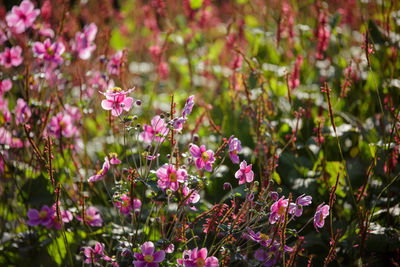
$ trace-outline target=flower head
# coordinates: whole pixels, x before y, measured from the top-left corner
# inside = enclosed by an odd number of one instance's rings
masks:
[[[240,168],[235,174],[235,176],[238,180],[239,178],[239,184],[243,184],[246,182],[250,183],[251,182],[253,181],[254,177],[254,172],[250,169],[252,169],[252,164],[248,165],[247,166],[247,162],[245,160],[240,163]]]
[[[137,267],[158,267],[160,262],[164,261],[165,255],[165,251],[163,250],[159,250],[161,251],[154,252],[155,248],[153,243],[150,241],[144,243],[141,247],[141,253],[136,252],[135,251],[134,256],[137,260],[133,262],[134,266]]]
[[[37,17],[40,13],[40,9],[34,9],[34,5],[29,0],[25,0],[19,5],[21,6],[14,6],[11,11],[7,14],[6,18],[7,24],[14,32],[19,34],[24,32],[29,28],[30,28]]]
[[[89,182],[94,182],[99,180],[105,176],[108,171],[110,167],[110,160],[109,162],[107,155],[105,158],[105,162],[104,162],[101,170],[100,170],[94,175],[89,178],[88,179]]]
[[[195,161],[196,166],[199,170],[204,168],[206,171],[211,172],[212,170],[212,164],[215,160],[214,153],[212,150],[206,150],[205,146],[203,145],[202,144],[199,148],[197,145],[192,144],[190,148],[190,151]]]
[[[236,138],[232,138],[234,137],[232,135],[229,140],[229,154],[230,158],[234,164],[239,164],[239,162],[240,160],[238,155],[237,154],[241,152],[242,149],[240,140]]]
[[[33,51],[35,55],[41,59],[51,63],[61,64],[63,61],[62,54],[63,54],[65,50],[65,46],[60,42],[55,42],[51,43],[50,39],[46,39],[43,43],[39,42],[35,42],[33,46]]]
[[[288,200],[283,196],[271,206],[271,212],[269,220],[270,223],[273,224],[277,221],[285,214],[287,206],[288,206]]]
[[[133,212],[139,211],[142,204],[140,200],[136,198],[133,199],[133,201],[131,201],[131,197],[127,194],[123,193],[124,194],[117,195],[114,199],[114,205],[119,208],[121,213],[127,215],[129,215],[131,211],[135,211]],[[132,205],[133,203],[133,207]]]
[[[120,73],[120,69],[122,61],[123,56],[123,52],[122,51],[118,51],[115,55],[113,55],[108,64],[108,70],[109,74],[119,75]]]
[[[157,177],[159,178],[158,182],[158,186],[163,190],[170,189],[174,191],[178,190],[179,187],[179,183],[183,183],[187,178],[187,174],[186,170],[182,169],[180,169],[176,170],[173,164],[165,164],[165,165],[158,169],[156,173]]]
[[[130,93],[130,92],[134,90],[133,88],[128,90],[129,91],[124,91],[120,88],[119,87],[115,87],[107,90],[106,93],[101,93],[106,96],[106,99],[102,100],[101,105],[103,109],[107,110],[111,110],[112,112],[111,111],[112,116],[118,116],[122,114],[123,110],[128,111],[130,110],[133,104],[133,99],[134,98],[125,96]]]
[[[329,205],[324,205],[324,203],[321,203],[317,208],[314,217],[314,226],[317,232],[318,232],[318,228],[322,228],[323,227],[325,222],[325,218],[329,215]]]
[[[302,214],[303,210],[303,206],[307,206],[311,204],[312,202],[312,197],[304,194],[302,194],[297,198],[295,203],[291,203],[292,209],[295,209],[290,213],[295,213],[293,214],[297,217],[300,217]]]
[[[113,152],[111,152],[110,154],[109,152],[110,162],[109,160],[110,164],[115,165],[122,163],[120,162],[122,161],[117,158],[118,156],[118,154]]]
[[[159,142],[161,143],[165,141],[165,137],[168,135],[169,131],[168,127],[167,129],[167,124],[163,118],[162,118],[158,115],[156,115],[151,121],[151,126],[146,124],[143,125],[143,131],[141,134],[143,141],[147,143],[151,143],[152,141]]]
[[[91,226],[101,227],[103,221],[101,217],[100,211],[95,207],[93,206],[91,206],[85,210],[85,223],[86,223]],[[83,218],[77,215],[76,216],[77,220],[82,221],[83,221]]]
[[[96,45],[93,43],[95,39],[97,32],[98,28],[97,28],[96,24],[92,23],[84,27],[83,32],[80,32],[76,33],[75,37],[75,41],[71,41],[71,47],[74,52],[77,53],[80,59],[85,60],[89,59],[91,55],[96,48]]]
[[[97,242],[96,241],[94,248],[90,247],[84,247],[83,249],[82,247],[85,258],[86,258],[84,262],[89,264],[92,263],[96,262],[100,259],[102,259],[106,261],[111,261],[111,258],[104,254],[104,244]]]
[[[20,124],[26,123],[28,121],[32,114],[30,109],[28,105],[23,99],[19,98],[17,101],[17,105],[15,108],[15,116],[17,125]]]
[[[10,79],[3,79],[5,80],[0,80],[0,96],[4,94],[4,93],[9,91],[11,89],[12,85],[12,83]]]
[[[50,224],[52,220],[53,210],[46,205],[44,205],[41,209],[40,211],[39,211],[35,209],[30,209],[27,214],[27,215],[29,219],[27,223],[31,226],[35,226],[40,224],[46,226]]]
[[[6,47],[4,51],[0,54],[0,65],[4,65],[7,68],[9,68],[13,66],[15,67],[19,66],[22,62],[23,58],[22,60],[21,54],[22,50],[20,46],[16,46],[11,48]]]
[[[199,250],[196,248],[192,250],[186,250],[183,252],[182,259],[177,260],[178,264],[183,265],[186,267],[217,267],[219,266],[219,262],[217,258],[213,256],[207,257],[207,248],[203,248]]]

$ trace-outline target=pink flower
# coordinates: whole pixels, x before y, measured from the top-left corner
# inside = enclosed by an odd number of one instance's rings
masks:
[[[166,123],[164,119],[162,119],[159,115],[155,115],[151,121],[151,126],[146,124],[143,125],[143,130],[144,130],[141,134],[143,141],[147,143],[151,143],[152,141],[159,142],[161,143],[165,141],[165,137],[169,134],[169,130]]]
[[[121,164],[121,160],[120,160],[116,157],[118,157],[118,154],[113,152],[111,152],[110,154],[109,152],[110,164],[115,165]]]
[[[215,160],[214,156],[214,152],[212,150],[208,150],[206,151],[205,145],[201,145],[200,148],[196,145],[192,144],[190,148],[190,151],[195,161],[196,166],[199,170],[204,168],[206,171],[211,172],[212,170],[212,164]]]
[[[133,98],[131,97],[127,97],[126,95],[133,91],[133,88],[127,91],[123,91],[122,89],[118,87],[114,87],[113,89],[109,89],[105,92],[107,93],[101,93],[106,96],[106,100],[102,100],[101,105],[103,109],[107,110],[111,110],[112,112],[111,111],[112,116],[118,116],[122,114],[123,110],[128,111],[130,110],[133,104]]]
[[[294,90],[296,88],[300,85],[300,68],[302,64],[303,60],[303,59],[302,55],[298,55],[298,56],[296,59],[294,67],[292,72],[288,81],[289,88],[290,90]]]
[[[193,204],[197,203],[200,199],[200,195],[199,195],[197,190],[192,189],[192,190],[186,185],[184,185],[182,191],[183,194],[185,198],[188,196],[189,196],[186,201],[185,203],[186,205]],[[193,210],[197,210],[194,206],[190,208]]]
[[[165,255],[165,251],[163,250],[159,250],[161,251],[154,252],[155,248],[153,243],[150,241],[144,243],[141,247],[141,253],[136,252],[135,251],[134,256],[137,260],[133,262],[134,266],[137,267],[158,267],[160,262],[164,261]]]
[[[247,162],[245,160],[240,163],[240,168],[235,174],[235,176],[238,180],[239,178],[239,185],[244,183],[247,182],[249,183],[253,181],[254,177],[254,172],[250,169],[252,169],[252,164],[248,165],[247,166]]]
[[[40,224],[46,226],[50,224],[52,220],[53,210],[46,205],[45,205],[41,208],[40,213],[38,210],[34,209],[30,209],[27,214],[27,215],[29,219],[27,223],[31,226],[35,226]]]
[[[75,37],[75,41],[71,42],[71,47],[74,52],[78,54],[79,58],[83,60],[85,60],[89,59],[91,55],[96,48],[96,45],[93,43],[96,37],[96,36],[98,29],[96,25],[97,24],[92,23],[84,27],[83,32],[80,32],[76,33]]]
[[[191,112],[194,105],[194,96],[192,95],[188,97],[185,103],[185,105],[182,112],[182,116],[173,119],[173,125],[174,129],[181,131],[183,127],[183,122],[184,124],[187,120],[187,116],[190,115]]]
[[[239,164],[239,162],[240,160],[238,155],[237,154],[241,152],[242,149],[240,140],[236,138],[232,138],[234,137],[232,135],[229,140],[229,154],[230,158],[234,164]]]
[[[329,215],[329,205],[324,205],[324,202],[317,207],[316,212],[314,216],[314,226],[317,232],[318,232],[318,229],[316,228],[321,228],[324,226],[324,222],[325,218]]]
[[[121,213],[127,215],[129,215],[131,211],[137,212],[138,211],[139,211],[142,204],[140,200],[136,198],[133,199],[133,207],[131,204],[131,200],[130,196],[124,193],[120,195],[117,195],[114,199],[114,205],[119,208]]]
[[[103,220],[102,220],[100,212],[96,207],[92,206],[85,210],[85,223],[86,223],[91,226],[101,227],[102,225]],[[76,215],[77,220],[82,221],[83,221],[82,217]]]
[[[101,170],[100,170],[94,175],[89,178],[88,177],[88,182],[94,182],[99,180],[103,178],[107,173],[110,167],[110,162],[107,156],[105,158],[105,162],[104,162]]]
[[[21,54],[22,50],[20,46],[16,46],[11,48],[6,47],[4,51],[0,54],[0,65],[4,65],[6,68],[10,68],[12,66],[16,67],[20,65],[21,64],[23,59],[22,60]]]
[[[118,76],[120,73],[120,69],[122,61],[123,53],[122,51],[118,51],[110,60],[108,64],[108,70],[109,74],[113,74]]]
[[[51,118],[49,124],[48,129],[49,133],[57,138],[65,137],[68,138],[72,137],[77,134],[77,128],[74,124],[74,119],[71,115],[67,113],[59,112],[57,115]]]
[[[46,226],[48,229],[53,228],[60,230],[62,229],[62,226],[57,214],[57,208],[56,204],[57,203],[53,204],[51,208],[52,210],[52,221],[47,225]],[[62,208],[60,207],[59,207],[60,217],[62,223],[67,223],[71,221],[72,221],[73,217],[72,213],[68,211],[60,209]],[[59,206],[61,205],[60,201],[59,203]]]
[[[273,224],[281,218],[285,214],[287,206],[288,206],[288,200],[283,197],[285,196],[283,196],[271,206],[271,212],[269,220],[270,223]]]
[[[177,260],[178,264],[183,265],[186,267],[196,267],[200,266],[209,267],[217,267],[219,266],[219,262],[217,258],[213,256],[209,257],[207,257],[207,248],[203,248],[199,250],[196,248],[192,250],[186,250],[183,252],[182,259]]]
[[[12,85],[12,83],[10,79],[3,79],[5,80],[0,80],[0,96],[4,94],[4,93],[9,91],[11,89]]]
[[[290,206],[291,206],[295,209],[292,211],[296,217],[300,217],[302,214],[303,210],[303,206],[307,206],[311,204],[312,202],[312,197],[310,196],[306,196],[305,194],[301,194],[296,200],[296,203],[291,203]]]
[[[19,34],[24,32],[29,28],[31,27],[36,18],[40,13],[40,9],[34,9],[34,5],[28,0],[24,0],[20,5],[21,6],[14,6],[11,11],[7,14],[6,19],[8,25],[14,32]]]
[[[63,54],[65,50],[65,46],[61,42],[57,42],[51,43],[50,39],[46,39],[43,43],[39,42],[35,42],[33,46],[33,51],[40,59],[44,59],[45,61],[52,62],[57,64],[61,64],[63,61],[62,54]]]
[[[2,29],[0,29],[0,45],[3,45],[8,39],[7,35],[6,35]]]
[[[43,36],[51,38],[55,37],[54,36],[54,32],[51,28],[50,24],[46,23],[38,23],[33,25],[33,29],[38,30],[38,33]]]
[[[83,250],[84,254],[86,258],[84,262],[89,264],[92,263],[96,262],[100,259],[106,260],[107,261],[111,261],[111,258],[104,254],[104,244],[97,242],[96,241],[94,248],[94,249],[90,247],[84,247]]]
[[[156,173],[157,177],[159,178],[158,182],[158,186],[163,190],[170,189],[174,191],[178,190],[179,186],[179,183],[183,183],[187,178],[187,174],[186,170],[182,169],[175,170],[175,169],[174,165],[170,164],[165,164],[165,165],[158,169]]]
[[[30,109],[28,105],[23,99],[19,98],[17,101],[17,105],[14,110],[15,114],[16,123],[17,125],[26,123],[28,121],[32,114]]]

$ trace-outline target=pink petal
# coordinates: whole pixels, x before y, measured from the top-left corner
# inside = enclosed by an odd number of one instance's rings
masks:
[[[150,241],[146,242],[141,246],[141,251],[143,255],[152,255],[154,251],[154,244]]]
[[[108,110],[112,110],[113,108],[114,102],[109,100],[102,100],[101,105],[103,109]]]
[[[159,251],[158,251],[153,254],[154,260],[153,258],[154,262],[158,263],[163,261],[165,257],[165,251],[163,250]]]
[[[127,97],[123,102],[125,105],[123,109],[126,111],[129,111],[132,106],[133,102],[133,98],[129,97]]]
[[[196,145],[193,144],[190,149],[190,151],[193,157],[197,158],[201,158],[201,153],[200,148]]]

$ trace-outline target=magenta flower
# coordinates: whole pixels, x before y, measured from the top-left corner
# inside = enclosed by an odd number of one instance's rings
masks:
[[[40,13],[40,9],[34,9],[34,5],[28,0],[24,0],[20,5],[21,6],[13,6],[12,11],[7,14],[6,18],[7,24],[14,32],[19,34],[24,32],[29,28],[30,28],[37,17]]]
[[[101,105],[103,109],[107,110],[111,110],[112,112],[111,111],[112,116],[118,116],[122,114],[123,110],[128,111],[129,111],[133,104],[133,98],[131,97],[127,97],[126,95],[133,91],[133,88],[128,90],[129,91],[124,91],[120,88],[119,87],[115,87],[107,90],[106,93],[101,93],[106,96],[106,100],[102,100]]]
[[[184,185],[182,191],[183,195],[186,199],[187,195],[188,197],[185,203],[186,205],[193,204],[197,203],[200,199],[200,195],[198,194],[197,190],[192,189],[189,189],[187,185]],[[192,205],[191,209],[196,211],[197,209],[193,206]]]
[[[136,252],[135,251],[134,256],[137,260],[133,262],[134,266],[137,267],[158,267],[160,262],[164,261],[165,255],[165,251],[163,250],[159,250],[161,251],[154,252],[155,248],[153,243],[150,241],[144,243],[141,247],[141,253]]]
[[[146,124],[143,125],[143,130],[144,130],[141,134],[143,141],[147,143],[151,143],[152,141],[159,142],[161,143],[165,141],[165,139],[169,132],[169,129],[167,128],[167,124],[164,119],[163,119],[158,115],[157,115],[152,118],[151,122],[151,126]]]
[[[272,239],[267,235],[259,232],[255,233],[253,230],[249,229],[248,228],[248,233],[244,235],[246,236],[252,240],[260,244],[265,247],[269,247],[272,241]]]
[[[116,165],[121,164],[121,160],[120,160],[116,157],[118,157],[118,154],[113,152],[111,152],[110,154],[109,152],[109,157],[110,159],[109,163],[113,165]]]
[[[318,232],[318,228],[322,228],[324,225],[325,219],[329,214],[329,209],[330,209],[329,205],[324,205],[324,203],[321,203],[317,208],[314,217],[314,226],[317,232]]]
[[[303,210],[303,206],[307,206],[311,204],[312,202],[312,197],[310,196],[306,196],[307,195],[303,194],[296,199],[296,203],[291,203],[290,205],[292,208],[293,209],[288,211],[295,214],[294,215],[299,218],[302,214]]]
[[[212,150],[208,150],[206,151],[205,145],[201,145],[200,148],[196,145],[192,144],[190,148],[190,151],[195,161],[196,167],[200,170],[204,168],[206,171],[211,172],[212,170],[212,164],[215,160],[214,156],[214,152]]]
[[[183,126],[183,122],[184,124],[187,120],[187,116],[190,115],[191,112],[194,105],[194,96],[192,95],[188,97],[185,103],[185,105],[182,112],[182,116],[181,117],[177,117],[173,119],[173,125],[174,129],[179,131],[182,130]]]
[[[103,178],[107,173],[110,168],[110,162],[107,156],[106,156],[101,170],[100,170],[94,175],[89,178],[88,177],[88,182],[94,182],[99,180]]]
[[[51,43],[50,39],[46,39],[43,43],[39,42],[35,42],[33,46],[33,51],[35,55],[39,58],[52,63],[61,64],[63,61],[62,54],[63,54],[65,50],[65,46],[61,42],[57,42]]]
[[[273,224],[281,218],[285,214],[287,206],[288,206],[288,200],[283,196],[271,206],[271,212],[269,220],[270,223]]]
[[[239,178],[239,185],[243,184],[246,182],[250,183],[251,182],[253,181],[254,177],[254,172],[250,169],[252,169],[252,164],[248,165],[247,166],[247,162],[245,160],[240,163],[240,168],[235,174],[235,176],[238,180]]]
[[[15,67],[19,66],[22,62],[23,58],[22,60],[21,54],[22,50],[20,46],[16,46],[11,48],[6,47],[4,51],[0,54],[0,65],[4,65],[7,68],[9,68],[13,66]]]
[[[123,53],[122,51],[118,51],[115,55],[114,54],[108,63],[108,70],[109,74],[113,74],[118,76],[120,73],[120,68],[122,61]]]
[[[102,259],[106,261],[111,261],[111,258],[104,253],[104,244],[97,242],[96,241],[94,248],[88,247],[84,247],[83,250],[84,255],[86,258],[84,262],[89,264],[92,263],[96,262],[100,259]]]
[[[16,122],[17,125],[26,123],[28,121],[32,114],[30,109],[28,105],[23,99],[19,98],[17,101],[17,104],[14,110]]]
[[[51,222],[47,225],[46,226],[48,229],[53,228],[60,230],[62,229],[62,226],[57,214],[57,208],[56,204],[57,203],[53,204],[51,208],[52,210],[52,218]],[[59,207],[60,217],[62,223],[67,223],[71,221],[72,221],[73,217],[72,213],[68,211],[61,209],[61,207]],[[59,203],[59,206],[61,205],[60,201]]]
[[[85,60],[89,59],[91,55],[96,48],[96,45],[92,42],[94,42],[98,29],[96,25],[97,24],[92,23],[84,27],[83,32],[80,32],[76,33],[75,37],[75,41],[71,41],[71,47],[74,52],[78,54],[79,58],[83,60]]]
[[[10,79],[3,79],[5,80],[0,80],[0,96],[1,96],[6,92],[7,92],[11,89],[12,85],[12,83]]]
[[[92,206],[91,206],[85,210],[85,223],[91,226],[101,227],[102,225],[103,220],[102,220],[100,212],[96,207]],[[83,218],[78,215],[76,215],[77,220],[82,221],[83,221]]]
[[[235,164],[239,164],[239,162],[240,160],[238,155],[237,154],[241,152],[242,149],[240,140],[236,138],[232,138],[234,137],[232,135],[229,140],[229,154],[231,161]]]
[[[62,137],[70,138],[77,134],[77,128],[74,124],[74,119],[72,115],[67,113],[59,112],[57,115],[51,118],[49,123],[48,130],[49,133],[59,139]]]
[[[186,170],[182,169],[175,170],[175,169],[174,165],[170,164],[165,164],[165,165],[161,167],[157,170],[156,174],[159,179],[158,181],[158,185],[162,190],[170,189],[174,191],[178,190],[179,186],[179,183],[183,183],[187,178],[187,174]]]
[[[40,211],[39,211],[35,209],[30,209],[27,214],[27,215],[29,219],[27,223],[27,224],[31,226],[35,226],[40,224],[44,226],[50,225],[52,221],[53,210],[46,205],[44,205],[41,209]]]
[[[219,262],[217,258],[213,256],[209,257],[207,257],[207,248],[203,248],[199,250],[196,248],[192,250],[186,250],[183,252],[182,259],[177,260],[178,264],[183,265],[186,267],[197,267],[201,266],[208,267],[217,267],[219,266]]]
[[[131,204],[131,200],[130,196],[124,193],[115,198],[114,201],[114,205],[119,208],[121,213],[127,215],[129,215],[131,211],[137,212],[138,211],[139,211],[142,204],[140,200],[136,198],[133,199],[133,208]]]

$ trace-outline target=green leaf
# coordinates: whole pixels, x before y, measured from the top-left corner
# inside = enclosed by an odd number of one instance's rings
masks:
[[[190,5],[191,9],[195,10],[200,8],[202,5],[203,4],[203,0],[190,0]]]

